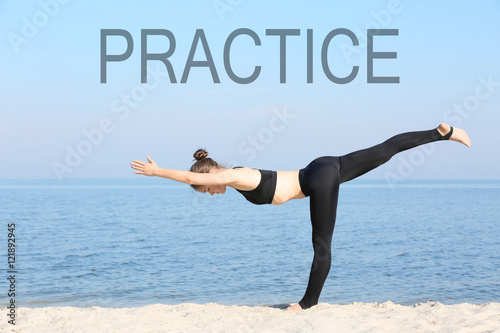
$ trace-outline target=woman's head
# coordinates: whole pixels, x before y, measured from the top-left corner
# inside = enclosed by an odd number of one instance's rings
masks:
[[[198,149],[193,155],[193,156],[196,161],[191,167],[190,170],[191,172],[204,173],[208,173],[214,168],[220,168],[221,166],[216,162],[212,159],[208,157],[208,152],[204,149]]]
[[[222,168],[222,166],[212,159],[208,157],[208,152],[204,149],[198,149],[193,156],[196,161],[191,167],[190,170],[191,172],[202,173],[208,173],[213,170]],[[208,192],[212,195],[215,193],[225,193],[225,186],[219,185],[212,185],[208,186],[202,185],[191,185],[194,189],[198,191],[203,193]]]

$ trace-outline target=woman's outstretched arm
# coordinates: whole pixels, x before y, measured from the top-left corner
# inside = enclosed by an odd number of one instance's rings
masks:
[[[134,173],[149,176],[153,176],[170,179],[175,181],[193,185],[232,185],[234,180],[233,169],[225,169],[217,172],[203,173],[198,173],[182,170],[166,169],[158,167],[156,163],[152,160],[150,156],[147,156],[148,162],[144,162],[137,160],[133,160],[131,167],[136,170]]]

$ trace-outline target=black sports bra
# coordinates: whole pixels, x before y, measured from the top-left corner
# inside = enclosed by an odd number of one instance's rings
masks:
[[[265,170],[258,169],[261,174],[261,178],[260,182],[256,188],[252,190],[248,191],[244,191],[236,189],[239,192],[249,201],[255,204],[271,204],[273,200],[276,188],[277,180],[277,171]],[[236,168],[243,168],[241,167],[233,167]]]

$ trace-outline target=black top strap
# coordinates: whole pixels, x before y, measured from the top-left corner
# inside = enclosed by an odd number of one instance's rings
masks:
[[[451,126],[450,125],[450,130],[446,135],[441,138],[444,140],[449,140],[449,139],[452,135],[453,131],[453,127]]]

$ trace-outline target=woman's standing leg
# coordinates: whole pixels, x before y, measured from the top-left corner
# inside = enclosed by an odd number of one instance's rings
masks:
[[[304,296],[299,304],[302,309],[306,309],[317,304],[322,288],[330,270],[332,257],[331,246],[332,237],[335,223],[340,182],[338,167],[333,163],[323,163],[310,164],[306,169],[307,191],[310,196],[310,213],[312,228],[312,240],[314,251],[314,255],[310,273],[308,286]]]

